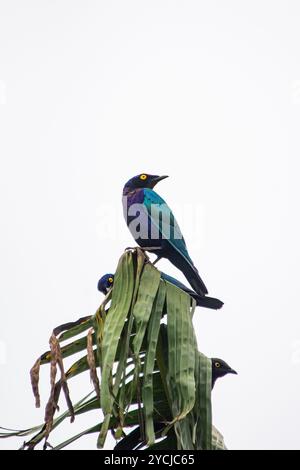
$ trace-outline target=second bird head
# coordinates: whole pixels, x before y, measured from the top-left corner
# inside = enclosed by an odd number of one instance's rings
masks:
[[[214,386],[215,382],[218,378],[222,377],[228,374],[237,374],[237,372],[233,369],[224,361],[220,359],[216,358],[211,358],[212,364],[212,387]]]
[[[105,295],[107,294],[110,289],[113,285],[114,279],[114,274],[108,273],[101,277],[98,282],[98,290],[104,294]]]
[[[142,173],[128,180],[124,187],[124,192],[128,192],[141,188],[146,188],[153,189],[158,182],[168,177],[168,176],[165,175],[161,176],[155,175],[151,175],[146,173]]]

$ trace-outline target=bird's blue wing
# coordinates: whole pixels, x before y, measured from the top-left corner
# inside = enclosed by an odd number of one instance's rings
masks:
[[[154,191],[148,188],[144,190],[144,204],[151,222],[157,229],[160,235],[165,239],[182,255],[186,258],[189,263],[193,266],[193,263],[188,253],[185,241],[182,235],[178,224],[171,210],[164,200]]]

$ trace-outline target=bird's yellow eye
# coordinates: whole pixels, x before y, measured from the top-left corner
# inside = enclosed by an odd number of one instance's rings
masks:
[[[219,362],[215,362],[215,366],[216,368],[220,368],[221,364]]]
[[[111,277],[108,278],[109,283],[113,283],[113,278]]]
[[[145,180],[147,179],[147,175],[146,174],[142,174],[141,176],[140,174],[140,179],[144,181]]]

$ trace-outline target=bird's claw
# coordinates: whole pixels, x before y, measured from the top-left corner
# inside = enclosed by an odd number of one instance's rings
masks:
[[[127,247],[125,248],[125,252],[130,251],[134,251],[138,250],[142,251],[146,259],[146,262],[150,262],[150,263],[154,265],[163,257],[158,255],[157,256],[156,260],[152,263],[151,262],[149,257],[147,253],[147,251],[151,253],[153,253],[153,248],[151,247],[141,247],[135,246],[137,247]],[[163,248],[161,247],[155,247],[155,252],[156,250],[160,250]]]

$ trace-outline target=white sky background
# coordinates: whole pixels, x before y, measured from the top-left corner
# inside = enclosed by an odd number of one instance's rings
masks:
[[[94,313],[101,299],[96,287],[99,276],[114,269],[124,248],[134,243],[122,219],[121,193],[124,182],[139,172],[171,175],[156,188],[175,211],[193,259],[211,294],[222,299],[226,305],[219,313],[197,308],[194,321],[200,350],[210,356],[221,357],[239,372],[239,376],[229,376],[218,382],[213,393],[213,421],[224,435],[228,447],[233,449],[300,448],[299,425],[300,348],[299,275],[299,227],[300,5],[297,1],[104,1],[26,1],[0,0],[0,109],[1,293],[0,368],[1,380],[0,425],[15,428],[25,428],[41,422],[44,411],[35,409],[28,372],[37,356],[48,348],[48,339],[54,326]],[[49,441],[54,444],[95,423],[99,417],[97,412],[85,417],[78,417],[73,425],[66,423]],[[90,390],[89,379],[87,375],[69,382],[74,401]],[[74,444],[72,448],[94,448],[97,436],[91,435]],[[48,372],[44,368],[41,379],[43,407],[48,397]],[[183,280],[183,276],[166,260],[157,266]],[[13,448],[23,443],[22,439],[0,441],[0,448]],[[111,232],[107,231],[107,207],[110,211]],[[195,215],[194,220],[187,220],[185,209]]]

